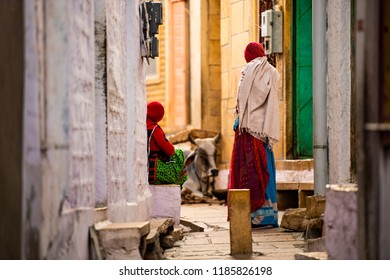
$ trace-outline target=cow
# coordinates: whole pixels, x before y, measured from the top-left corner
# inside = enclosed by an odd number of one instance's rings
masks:
[[[210,178],[214,179],[218,174],[219,171],[216,165],[215,160],[217,148],[216,145],[220,138],[220,132],[213,138],[200,138],[194,139],[189,132],[188,137],[189,141],[195,145],[195,150],[185,150],[184,153],[185,160],[184,160],[188,176],[188,178],[183,185],[183,190],[188,189],[196,196],[202,197],[205,196],[212,196],[213,187],[213,181],[210,185]]]

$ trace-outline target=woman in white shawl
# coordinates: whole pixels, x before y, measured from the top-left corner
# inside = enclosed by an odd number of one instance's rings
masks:
[[[236,109],[237,117],[234,124],[235,136],[232,154],[228,187],[230,189],[250,189],[251,223],[253,228],[270,227],[278,227],[278,213],[276,195],[276,182],[275,163],[272,148],[279,140],[279,119],[277,89],[277,84],[279,77],[277,70],[268,62],[262,45],[257,42],[252,42],[247,45],[244,53],[247,64],[243,67],[237,95],[237,104]]]

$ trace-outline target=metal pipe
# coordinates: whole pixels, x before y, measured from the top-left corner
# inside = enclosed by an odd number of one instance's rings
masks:
[[[312,47],[313,51],[312,55],[313,61],[312,71],[313,75],[313,148],[314,170],[314,194],[325,194],[328,181],[328,153],[327,120],[327,63],[326,40],[326,0],[312,0]]]

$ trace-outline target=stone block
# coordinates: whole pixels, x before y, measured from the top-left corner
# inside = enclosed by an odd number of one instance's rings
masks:
[[[308,218],[309,219],[313,219],[321,217],[321,215],[323,215],[325,211],[325,196],[323,195],[314,195],[306,198],[306,207],[307,211],[306,214]]]
[[[179,225],[180,221],[181,195],[181,190],[179,185],[169,184],[165,185],[149,185],[149,188],[152,194],[152,205],[151,218],[171,218],[175,220],[175,224]]]
[[[92,241],[94,246],[96,259],[100,259],[111,260],[142,259],[140,248],[144,242],[144,241],[150,230],[150,222],[120,223],[100,222],[94,225],[91,231],[93,239]]]
[[[323,227],[324,221],[323,223],[323,218],[317,218],[313,219],[307,219],[305,225],[306,225],[305,240],[318,238],[322,236],[323,236]]]
[[[311,196],[313,195],[313,191],[311,191],[299,189],[298,192],[298,207],[301,208],[306,208],[307,206],[306,201],[307,197]]]
[[[280,227],[291,230],[298,231],[302,231],[302,232],[306,230],[306,218],[305,220],[306,212],[306,208],[289,208],[291,209],[286,209],[285,213],[283,215],[281,222]]]

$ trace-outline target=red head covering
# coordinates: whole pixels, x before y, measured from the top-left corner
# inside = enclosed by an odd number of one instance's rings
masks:
[[[164,108],[162,104],[156,101],[154,101],[147,104],[147,119],[151,121],[156,123],[162,120],[162,119],[164,115]]]
[[[255,42],[250,42],[246,47],[244,54],[246,62],[248,63],[254,59],[258,57],[263,57],[265,54],[264,49],[261,43]]]

